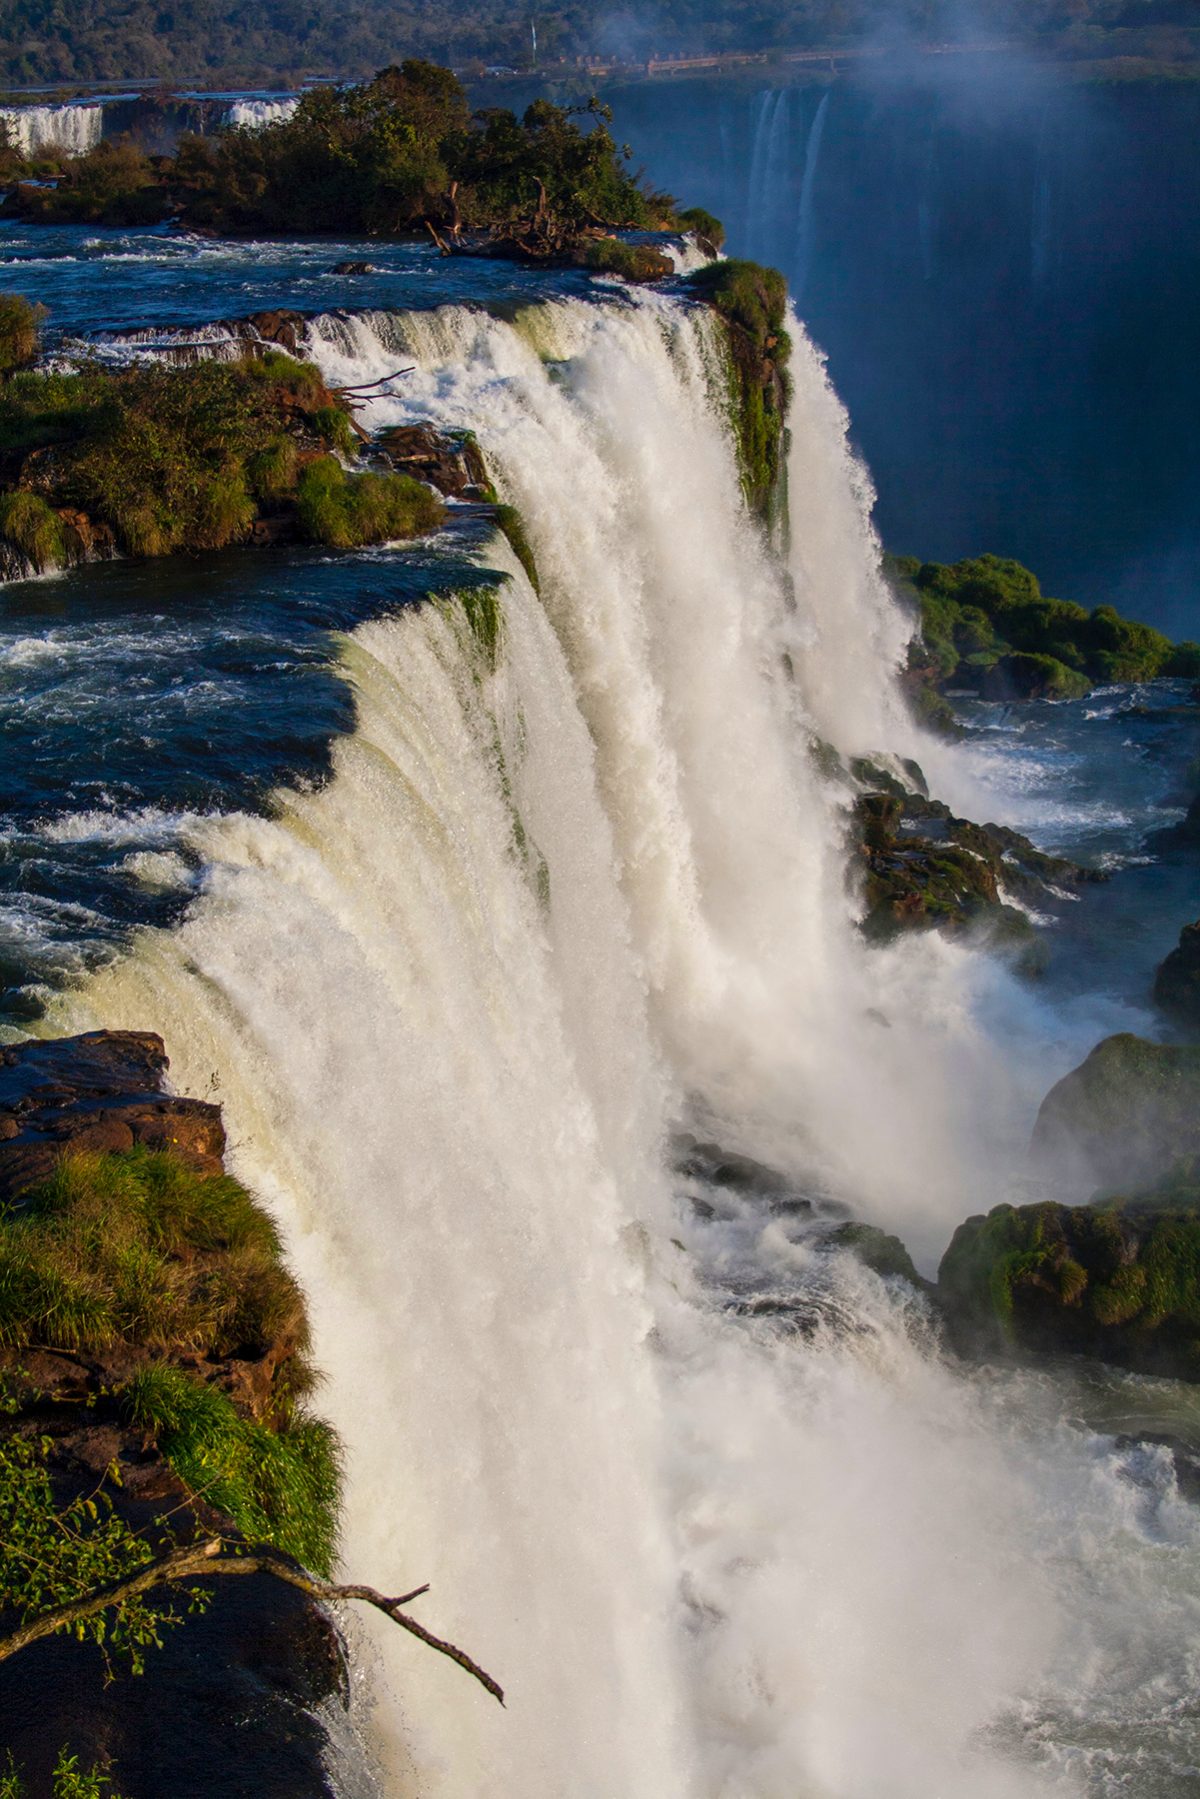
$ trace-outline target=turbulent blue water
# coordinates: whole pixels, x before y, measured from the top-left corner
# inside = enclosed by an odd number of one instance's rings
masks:
[[[309,242],[218,240],[176,232],[165,226],[143,231],[77,226],[32,227],[0,218],[0,286],[48,306],[50,334],[98,332],[235,319],[272,307],[313,313],[340,306],[418,309],[456,301],[501,307],[546,294],[546,275],[508,260],[443,258],[432,244],[324,238]],[[585,293],[589,277],[560,270],[552,276],[555,291]],[[337,264],[350,260],[370,262],[375,273],[352,277],[332,273]]]
[[[465,508],[458,522],[434,543],[399,555],[365,552],[335,557],[313,551],[250,552],[94,566],[54,579],[9,584],[0,590],[0,1023],[37,1014],[36,990],[74,974],[112,952],[136,925],[176,918],[193,894],[197,859],[178,840],[198,814],[267,809],[278,786],[316,783],[326,775],[332,739],[354,726],[353,698],[334,666],[333,633],[436,593],[487,579],[468,557],[482,530]]]

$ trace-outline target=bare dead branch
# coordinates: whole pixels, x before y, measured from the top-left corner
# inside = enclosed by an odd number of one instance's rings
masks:
[[[356,1600],[369,1604],[431,1648],[455,1662],[482,1685],[503,1706],[503,1688],[459,1647],[432,1634],[402,1609],[429,1591],[427,1584],[393,1599],[362,1583],[341,1585],[324,1581],[271,1545],[232,1546],[218,1538],[165,1552],[131,1576],[40,1614],[0,1638],[0,1662],[51,1634],[156,1588],[202,1578],[265,1574],[295,1588],[311,1598],[327,1604]]]

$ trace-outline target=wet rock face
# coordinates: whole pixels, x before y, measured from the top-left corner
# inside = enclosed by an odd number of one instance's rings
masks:
[[[0,1204],[47,1177],[67,1151],[123,1151],[137,1146],[172,1151],[201,1173],[221,1172],[225,1138],[219,1106],[169,1095],[161,1087],[169,1064],[161,1038],[151,1033],[101,1031],[53,1041],[30,1040],[0,1049]]]
[[[1179,1026],[1193,1031],[1200,1030],[1200,921],[1183,928],[1177,948],[1169,953],[1157,970],[1154,985],[1154,999],[1159,1008]]]
[[[1159,1044],[1125,1033],[1102,1040],[1082,1064],[1053,1088],[1040,1107],[1031,1144],[1032,1159],[1042,1168],[1075,1179],[1078,1183],[1114,1190],[1145,1187],[1162,1178],[1182,1158],[1200,1153],[1200,1049]]]
[[[487,486],[487,475],[482,454],[471,437],[453,437],[426,423],[391,427],[379,435],[375,446],[396,470],[429,484],[444,496],[458,498],[475,496]]]
[[[324,1765],[327,1737],[316,1706],[344,1703],[346,1676],[339,1637],[328,1617],[303,1596],[262,1575],[216,1581],[210,1609],[168,1632],[140,1677],[122,1675],[109,1684],[97,1649],[51,1638],[0,1664],[0,1740],[22,1770],[31,1796],[51,1793],[51,1771],[62,1745],[70,1743],[85,1767],[111,1760],[114,1789],[129,1799],[300,1799],[335,1799],[335,1789]]]

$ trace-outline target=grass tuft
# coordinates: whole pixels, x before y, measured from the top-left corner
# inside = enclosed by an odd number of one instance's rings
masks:
[[[50,1178],[21,1197],[20,1206],[0,1215],[0,1347],[21,1348],[36,1344],[72,1350],[98,1350],[125,1343],[165,1353],[256,1356],[283,1340],[298,1350],[307,1346],[307,1330],[300,1291],[281,1261],[276,1227],[240,1184],[227,1175],[199,1175],[169,1153],[135,1149],[125,1154],[84,1154],[66,1158]]]
[[[337,1543],[341,1479],[339,1442],[330,1426],[297,1410],[278,1432],[242,1415],[224,1393],[177,1368],[158,1363],[139,1372],[124,1390],[122,1403],[130,1419],[153,1436],[162,1453],[191,1491],[228,1516],[248,1540],[270,1542],[322,1576],[331,1574]]]

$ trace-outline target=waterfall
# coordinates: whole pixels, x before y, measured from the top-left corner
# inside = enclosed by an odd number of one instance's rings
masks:
[[[797,301],[801,300],[811,273],[815,236],[815,200],[816,182],[825,123],[832,90],[827,88],[817,105],[806,141],[797,228],[797,240],[793,291]]]
[[[745,237],[748,256],[761,256],[767,237],[768,210],[774,197],[767,178],[777,116],[785,98],[786,90],[766,90],[759,96],[753,112],[752,143],[745,206]]]
[[[922,1300],[820,1245],[821,1205],[842,1198],[935,1255],[954,1221],[1001,1196],[1004,1159],[1048,1073],[1037,1004],[995,964],[929,937],[868,955],[857,942],[843,872],[841,800],[808,753],[813,729],[840,716],[863,747],[899,725],[886,674],[904,636],[879,582],[865,489],[818,357],[798,341],[790,579],[744,511],[729,441],[718,330],[705,310],[644,292],[620,301],[542,303],[506,321],[466,309],[319,318],[307,346],[330,380],[361,383],[415,365],[363,418],[474,428],[504,495],[523,510],[541,594],[497,540],[502,626],[494,652],[452,600],[364,624],[339,645],[358,716],[321,791],[280,795],[274,818],[228,817],[195,826],[204,891],[180,930],[144,932],[129,956],[59,1003],[50,1023],[161,1029],[179,1089],[222,1099],[235,1169],[273,1206],[311,1303],[324,1403],[348,1448],[347,1573],[393,1591],[432,1581],[422,1617],[472,1651],[508,1688],[506,1713],[445,1664],[379,1625],[376,1723],[395,1794],[595,1799],[928,1799],[933,1791],[1005,1799],[1080,1792],[1052,1724],[1114,1706],[1181,1626],[1189,1595],[1153,1586],[1164,1542],[1186,1540],[1184,1507],[1137,1514],[1118,1454],[1059,1425],[1034,1377],[970,1380],[939,1356]],[[680,1127],[770,1163],[795,1183],[783,1208],[675,1163],[669,1139]]]
[[[286,121],[293,116],[299,104],[299,96],[289,96],[277,99],[240,99],[233,102],[226,113],[224,122],[227,126],[257,129]]]
[[[62,150],[71,155],[81,155],[94,148],[101,140],[103,132],[103,105],[98,103],[2,107],[0,112],[10,143],[27,158],[50,149]]]

